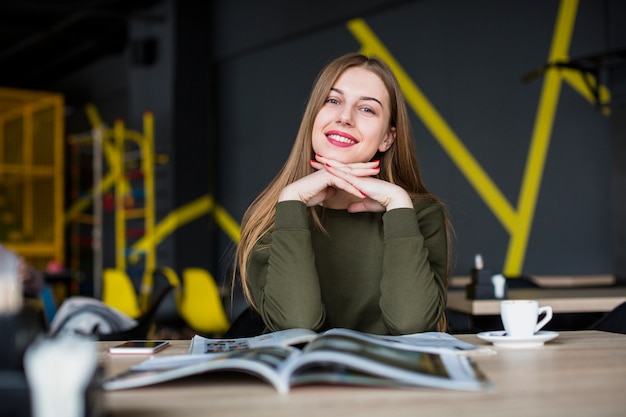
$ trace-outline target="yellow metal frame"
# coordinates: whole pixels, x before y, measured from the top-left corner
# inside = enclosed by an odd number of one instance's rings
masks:
[[[94,184],[88,194],[74,201],[65,215],[65,221],[69,223],[88,220],[84,213],[93,202],[94,198],[98,198],[107,190],[114,190],[115,219],[115,269],[126,275],[128,260],[127,221],[143,217],[144,235],[150,235],[154,233],[156,219],[155,208],[155,192],[154,165],[156,160],[154,152],[154,120],[152,112],[145,112],[143,118],[144,130],[143,134],[126,128],[123,120],[117,120],[111,128],[107,127],[102,120],[95,106],[91,104],[84,108],[93,130],[102,138],[97,142],[87,141],[90,146],[101,146],[103,155],[109,168],[108,173],[100,178],[94,179]],[[143,180],[144,200],[143,208],[128,208],[126,203],[132,199],[132,188],[126,173],[125,159],[128,142],[136,144],[139,150]],[[147,246],[144,252],[144,273],[142,279],[140,309],[145,310],[148,306],[153,284],[153,274],[156,268],[156,243]]]
[[[5,246],[15,251],[36,267],[43,269],[49,260],[65,261],[64,214],[64,153],[63,149],[64,137],[64,97],[60,94],[56,93],[8,88],[0,88],[0,183],[6,184],[7,178],[21,182],[21,211],[14,213],[15,221],[14,226],[19,230],[3,242]],[[19,123],[21,131],[21,149],[11,149],[21,153],[21,161],[9,161],[5,146],[9,140],[14,141],[17,137],[7,135],[10,123]],[[50,179],[52,183],[51,201],[47,202],[47,207],[37,203],[36,181]],[[51,140],[52,155],[49,161],[38,161],[35,146],[39,146]],[[49,219],[42,221],[35,217],[43,214]],[[41,212],[49,208],[51,212]],[[44,116],[49,111],[51,116]]]
[[[117,120],[114,125],[113,132],[114,141],[118,156],[114,167],[115,203],[116,267],[121,270],[125,270],[127,265],[127,253],[126,224],[129,219],[144,216],[144,235],[150,236],[154,234],[155,224],[155,201],[154,168],[155,161],[154,152],[154,120],[151,112],[146,112],[143,117],[144,131],[143,136],[137,132],[125,129],[123,121]],[[133,141],[139,147],[141,154],[141,169],[143,173],[144,187],[144,208],[128,210],[125,203],[128,196],[125,192],[127,181],[124,171],[124,151],[126,141]],[[145,250],[144,274],[140,291],[141,298],[140,303],[142,309],[147,309],[153,285],[153,273],[156,268],[156,244],[151,244]]]
[[[155,164],[165,162],[167,157],[155,154],[154,143],[154,122],[152,113],[146,112],[143,119],[144,134],[126,129],[123,121],[119,120],[114,123],[112,130],[104,125],[95,106],[91,105],[86,108],[87,115],[94,130],[98,131],[103,154],[109,168],[109,172],[96,179],[88,195],[74,201],[66,214],[66,222],[85,220],[85,211],[91,205],[94,198],[109,190],[114,190],[115,220],[115,268],[103,270],[103,301],[132,317],[137,317],[148,308],[154,284],[154,275],[157,271],[165,275],[172,286],[176,287],[175,300],[179,314],[193,328],[203,332],[222,334],[230,325],[222,303],[220,290],[210,272],[197,268],[190,268],[183,271],[183,285],[172,268],[157,265],[156,248],[163,238],[179,227],[203,215],[212,213],[220,226],[236,242],[239,238],[239,225],[208,194],[172,212],[157,226],[155,207]],[[127,208],[127,204],[132,198],[132,187],[125,171],[128,142],[132,142],[139,148],[144,184],[144,207]],[[144,236],[129,245],[127,234],[127,221],[144,217]],[[139,297],[126,270],[129,264],[135,263],[144,260],[144,268]]]

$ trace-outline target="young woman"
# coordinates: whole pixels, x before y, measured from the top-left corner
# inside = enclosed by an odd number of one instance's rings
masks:
[[[240,243],[237,249],[236,264],[247,300],[260,315],[268,332],[298,327],[319,331],[339,327],[377,334],[405,334],[433,330],[446,331],[445,314],[449,251],[447,218],[441,203],[424,188],[418,167],[407,109],[398,83],[389,67],[379,59],[353,53],[339,57],[326,66],[318,76],[310,97],[292,150],[282,169],[269,185],[253,202],[243,217]]]

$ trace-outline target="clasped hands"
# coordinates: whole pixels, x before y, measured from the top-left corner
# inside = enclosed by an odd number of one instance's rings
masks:
[[[379,161],[349,163],[347,164],[318,155],[310,163],[316,171],[286,186],[280,194],[279,201],[298,200],[310,207],[317,205],[335,197],[338,191],[343,191],[351,197],[347,206],[348,212],[377,212],[388,211],[395,208],[413,208],[411,199],[407,192],[399,186],[374,177],[380,172]]]

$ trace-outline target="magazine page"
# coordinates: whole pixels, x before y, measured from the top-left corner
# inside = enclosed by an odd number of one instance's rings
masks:
[[[294,347],[272,346],[242,351],[236,351],[220,355],[219,357],[203,356],[204,361],[175,367],[146,370],[138,370],[133,367],[128,371],[107,380],[102,385],[103,389],[110,391],[141,387],[165,382],[193,375],[222,371],[233,371],[246,373],[256,376],[269,383],[280,393],[289,392],[287,380],[280,377],[280,370],[285,362],[292,356],[299,356],[302,352]]]
[[[229,352],[249,350],[255,348],[270,346],[286,346],[306,343],[318,336],[316,332],[306,329],[299,329],[295,328],[248,338],[220,339],[207,338],[199,335],[196,335],[192,338],[188,354],[176,355],[158,355],[150,357],[141,363],[131,368],[135,371],[162,370],[204,362],[209,358],[211,359],[219,357]]]
[[[383,386],[393,385],[416,386],[472,391],[488,389],[491,385],[489,382],[468,357],[451,353],[436,353],[396,348],[391,345],[370,341],[362,337],[355,337],[334,334],[318,338],[305,347],[302,355],[289,361],[286,366],[281,369],[281,373],[289,375],[290,385],[298,385],[306,383],[332,383],[378,385]]]
[[[154,355],[131,369],[138,371],[169,369],[169,368],[203,362],[209,357],[213,358],[218,357],[228,352],[246,350],[257,347],[294,345],[308,342],[320,336],[319,334],[307,329],[291,329],[249,338],[229,339],[213,339],[195,335],[192,339],[189,354],[179,355]],[[395,348],[437,353],[445,352],[469,356],[479,354],[496,354],[495,350],[487,346],[477,346],[462,341],[449,334],[440,332],[429,332],[398,336],[375,335],[347,329],[337,328],[326,331],[322,335],[345,335],[396,347]]]
[[[192,340],[189,353],[194,354],[200,354],[226,352],[249,349],[268,346],[283,346],[299,344],[308,342],[319,335],[315,332],[309,329],[295,328],[270,333],[248,338],[224,339],[213,339],[195,335]]]
[[[478,346],[462,341],[455,337],[447,333],[441,332],[426,332],[397,336],[379,335],[369,334],[347,329],[337,328],[324,332],[324,335],[343,335],[360,338],[366,340],[383,343],[400,349],[417,350],[425,352],[442,353],[452,353],[464,355],[483,354],[495,354],[496,351],[486,346]]]
[[[136,371],[162,370],[191,365],[208,361],[218,357],[228,355],[228,351],[223,353],[197,354],[159,355],[152,355],[140,363],[131,367],[131,370]]]

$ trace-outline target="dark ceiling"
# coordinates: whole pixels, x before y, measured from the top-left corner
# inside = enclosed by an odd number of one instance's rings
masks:
[[[128,19],[141,14],[149,7],[159,2],[158,0],[3,0],[0,3],[0,86],[24,88],[41,88],[109,54],[118,54],[124,51],[128,41]]]

